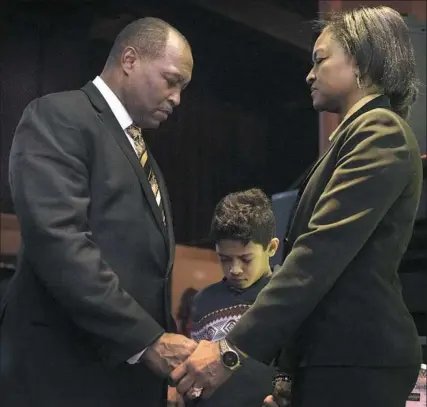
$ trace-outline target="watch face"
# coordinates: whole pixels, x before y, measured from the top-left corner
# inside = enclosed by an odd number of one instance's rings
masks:
[[[233,367],[237,365],[239,361],[236,353],[231,351],[228,351],[223,354],[223,362],[225,366],[229,367]]]

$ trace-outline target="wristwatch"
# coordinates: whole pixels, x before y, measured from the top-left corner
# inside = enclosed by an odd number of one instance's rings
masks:
[[[219,340],[219,345],[222,364],[231,371],[235,371],[242,366],[242,358],[239,352],[231,347],[225,339]]]

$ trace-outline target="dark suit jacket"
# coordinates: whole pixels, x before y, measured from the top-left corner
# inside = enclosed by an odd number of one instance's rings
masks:
[[[1,335],[0,403],[2,407],[129,407],[163,407],[165,384],[142,364],[130,366],[125,361],[149,345],[165,331],[173,328],[170,310],[170,276],[174,254],[174,241],[169,200],[163,178],[153,158],[152,165],[160,185],[167,223],[165,227],[146,176],[130,143],[106,102],[93,84],[89,83],[80,90],[49,95],[33,101],[25,110],[16,131],[10,155],[10,184],[15,207],[21,228],[22,242],[16,274],[11,282],[3,305]]]
[[[298,366],[331,365],[375,366],[404,366],[421,363],[420,346],[414,322],[403,301],[397,270],[411,236],[421,191],[422,173],[420,154],[416,138],[406,122],[390,110],[389,100],[383,96],[369,102],[339,126],[329,149],[315,165],[305,182],[288,236],[291,249],[279,271],[275,272],[271,281],[259,295],[254,305],[239,321],[227,339],[258,360],[270,362],[281,349],[287,350]],[[284,369],[288,368],[289,359],[281,358],[278,364]]]

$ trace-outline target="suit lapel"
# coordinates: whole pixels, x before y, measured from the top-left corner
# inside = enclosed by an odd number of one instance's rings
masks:
[[[331,150],[334,144],[335,138],[330,144],[328,148],[324,154],[319,158],[316,161],[312,166],[309,172],[302,182],[298,192],[298,202],[301,197],[311,177],[314,172],[318,167]]]
[[[340,137],[341,132],[356,119],[368,111],[378,108],[391,109],[390,102],[387,96],[379,96],[364,105],[345,120],[339,124],[332,134],[333,138],[327,150],[313,165],[307,176],[304,179],[301,184],[296,201],[294,205],[288,225],[285,241],[285,246],[292,246],[293,243],[290,241],[291,231],[295,218],[296,213],[305,189],[312,175],[324,159],[329,153]]]
[[[292,207],[291,212],[289,216],[285,236],[283,241],[284,247],[284,251],[285,257],[289,252],[293,244],[290,238],[295,219],[295,214],[296,214],[301,201],[302,196],[307,185],[312,175],[324,159],[329,153],[335,143],[336,139],[335,138],[330,145],[327,150],[312,166],[306,177],[303,180],[300,185],[296,199]]]
[[[339,137],[339,133],[358,117],[367,112],[376,108],[383,108],[390,109],[390,104],[388,98],[384,96],[380,96],[367,103],[355,112],[344,121],[338,125],[332,134],[333,138],[326,152],[315,162],[310,171],[301,184],[299,192],[299,196],[300,198],[307,184],[311,177],[314,172],[318,167],[323,160],[328,154]]]
[[[98,112],[98,116],[104,124],[107,131],[112,135],[133,168],[138,178],[151,210],[156,221],[167,243],[169,243],[169,241],[166,229],[162,219],[161,211],[156,201],[147,177],[132,147],[123,130],[105,100],[92,82],[88,82],[82,89],[87,95],[97,110]]]

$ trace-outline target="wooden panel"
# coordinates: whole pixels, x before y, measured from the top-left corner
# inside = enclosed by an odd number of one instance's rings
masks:
[[[20,235],[18,222],[16,216],[9,214],[5,214],[1,213],[0,216],[0,254],[3,256],[11,256],[15,255],[18,251],[20,243]]]
[[[221,280],[223,276],[221,268],[215,252],[210,250],[178,245],[176,249],[176,257],[173,271],[172,300],[172,313],[176,319],[177,312],[182,294],[187,288],[192,287],[198,290]]]

